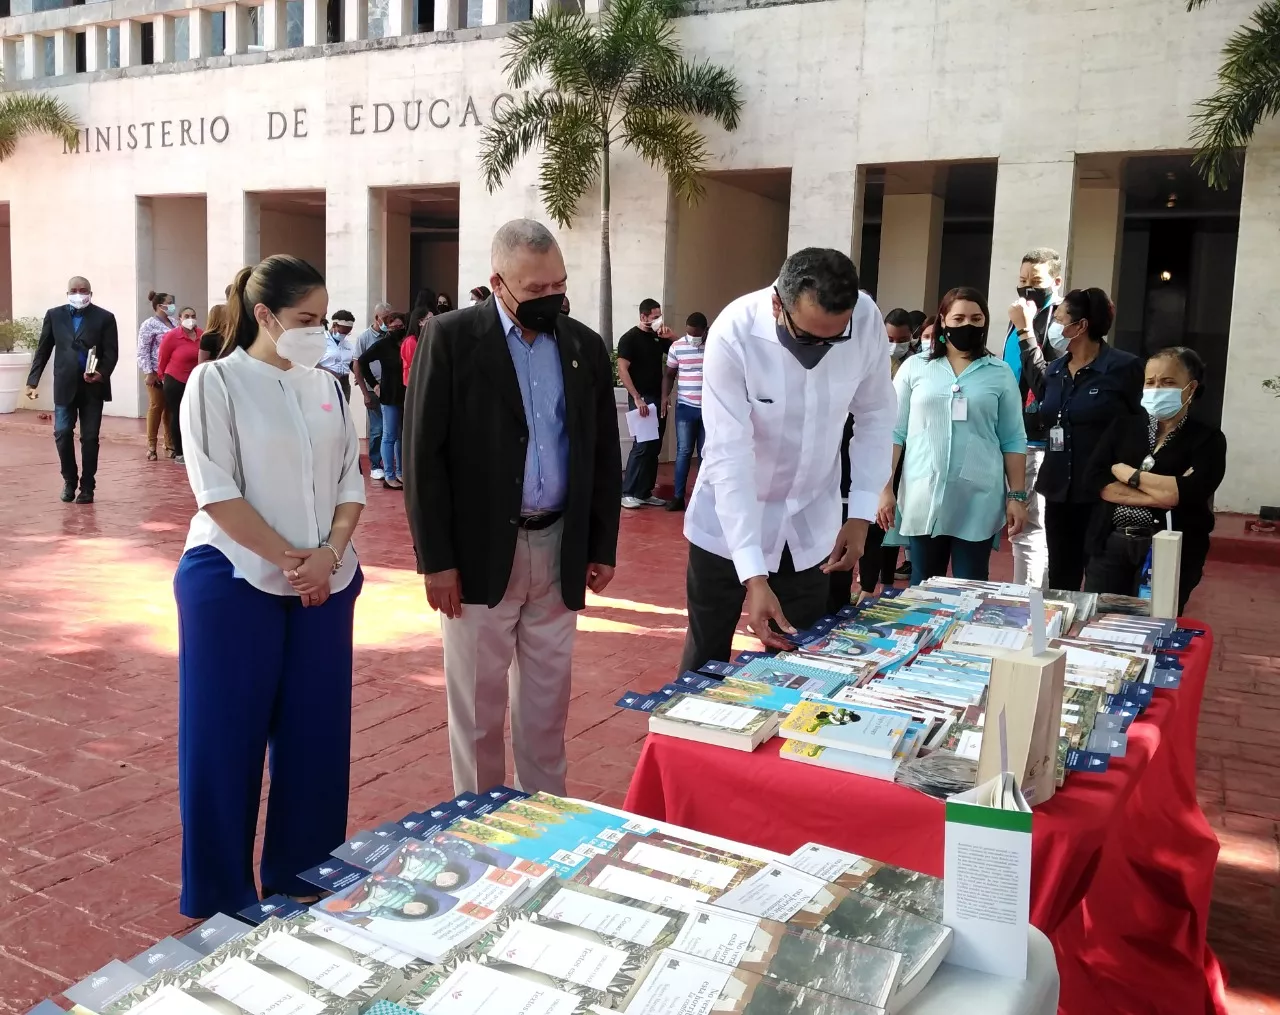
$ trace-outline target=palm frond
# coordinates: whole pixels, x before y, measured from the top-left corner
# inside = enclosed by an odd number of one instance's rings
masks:
[[[509,33],[505,69],[511,87],[519,89],[526,87],[537,75],[545,73],[554,87],[561,92],[583,92],[589,90],[599,56],[599,45],[595,26],[582,14],[560,9],[553,9],[513,26]]]
[[[66,105],[59,100],[44,94],[18,92],[0,96],[0,162],[12,156],[21,137],[33,134],[49,134],[69,144],[75,144],[80,124]]]
[[[479,158],[487,189],[492,192],[498,189],[519,160],[540,144],[545,147],[552,143],[562,145],[569,125],[585,124],[599,125],[600,121],[592,104],[576,97],[545,93],[540,95],[529,94],[513,105],[503,107],[493,122],[482,129]]]
[[[671,5],[663,0],[613,0],[600,19],[600,47],[602,58],[602,87],[605,94],[616,97],[626,84],[642,74],[661,74],[671,72],[680,62],[680,53],[674,39],[674,25],[667,13]]]
[[[729,71],[706,62],[692,63],[682,60],[673,68],[661,73],[640,75],[628,90],[626,105],[633,109],[665,110],[712,117],[727,130],[733,131],[738,125],[743,102],[736,79]]]
[[[701,133],[680,112],[644,109],[629,109],[623,119],[621,140],[625,146],[633,148],[650,164],[661,169],[667,176],[674,191],[686,201],[696,200],[704,193],[700,176],[707,164],[706,142]]]
[[[1187,0],[1187,4],[1186,8],[1188,12],[1202,7],[1212,1],[1210,0]]]
[[[1201,101],[1193,118],[1192,142],[1197,150],[1193,162],[1210,185],[1220,189],[1226,187],[1232,171],[1239,161],[1239,149],[1247,145],[1260,121],[1280,112],[1280,0],[1265,0],[1252,15],[1252,23],[1244,26],[1229,39],[1223,51],[1223,62],[1218,72],[1219,87],[1213,95]]]
[[[592,108],[582,104],[564,105],[553,119],[546,133],[540,171],[540,194],[548,214],[557,225],[568,228],[581,198],[600,175],[604,145],[601,125]]]

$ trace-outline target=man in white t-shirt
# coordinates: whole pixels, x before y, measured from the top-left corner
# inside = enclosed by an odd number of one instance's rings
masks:
[[[677,447],[673,498],[665,505],[668,511],[683,511],[690,464],[695,444],[701,459],[705,434],[702,422],[702,390],[704,349],[708,326],[706,316],[696,311],[686,319],[686,335],[674,342],[668,352],[663,380],[661,412],[667,414],[673,382],[676,388],[677,400],[675,410]]]

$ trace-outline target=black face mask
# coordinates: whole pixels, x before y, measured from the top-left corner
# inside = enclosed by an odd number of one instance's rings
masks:
[[[960,326],[947,326],[943,328],[946,343],[963,353],[971,353],[981,349],[985,346],[986,334],[986,328],[973,325],[962,325]]]
[[[798,342],[785,325],[776,324],[777,334],[780,344],[791,353],[806,370],[811,370],[823,359],[832,348],[830,344],[806,343]]]
[[[1025,286],[1018,286],[1017,291],[1020,298],[1030,301],[1037,309],[1043,308],[1052,291],[1051,289]]]
[[[561,314],[564,298],[564,293],[552,293],[547,295],[523,301],[517,303],[515,318],[523,327],[537,332],[554,333],[555,324]]]

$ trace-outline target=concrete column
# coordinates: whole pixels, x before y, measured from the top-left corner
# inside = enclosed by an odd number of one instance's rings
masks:
[[[263,48],[268,51],[281,50],[287,48],[287,9],[286,0],[265,0],[261,9],[261,14],[263,30]]]
[[[601,0],[583,0],[583,9],[585,14],[598,14],[600,11],[600,4]]]
[[[1280,505],[1280,470],[1275,468],[1274,425],[1280,402],[1262,381],[1280,376],[1280,345],[1275,342],[1274,269],[1268,267],[1280,222],[1280,129],[1270,123],[1259,130],[1245,152],[1244,169],[1221,427],[1227,440],[1227,470],[1213,504],[1217,510],[1256,513],[1261,505]],[[1208,383],[1224,383],[1210,375]]]
[[[86,27],[86,72],[93,72],[107,69],[109,61],[108,57],[107,32],[108,25],[93,24]]]
[[[65,29],[59,29],[53,33],[54,57],[54,76],[61,77],[65,75],[75,73],[76,68],[75,55],[75,32]]]
[[[174,35],[174,19],[164,13],[154,16],[153,23],[153,64],[172,63],[176,59]]]
[[[357,41],[366,39],[368,35],[368,0],[343,0],[344,4],[343,13],[343,31],[344,41]],[[440,0],[436,0],[438,6]]]
[[[456,30],[460,24],[460,8],[457,0],[434,0],[434,16],[433,27],[436,32]]]
[[[213,51],[212,28],[212,12],[207,9],[196,8],[188,16],[188,41],[189,45],[187,59],[200,59],[211,56]]]
[[[1015,289],[1022,256],[1029,248],[1049,246],[1063,254],[1068,270],[1071,263],[1070,244],[1076,173],[1074,159],[1045,162],[1007,162],[1003,159],[999,162],[995,201],[991,264],[987,290],[988,300],[997,323],[1008,318],[995,309],[1006,307],[1016,296]],[[989,328],[989,342],[1004,347],[1005,327]]]
[[[121,68],[141,65],[141,22],[126,19],[118,24],[119,36],[119,62]]]
[[[18,70],[19,56],[21,41],[19,37],[2,37],[0,41],[0,68],[10,80],[18,80],[20,76]],[[437,10],[440,1],[437,0]]]
[[[303,0],[303,46],[315,46],[327,43],[326,18],[327,6],[320,0]]]
[[[44,37],[33,33],[27,33],[22,38],[22,52],[23,78],[31,80],[45,77],[45,61]]]
[[[558,8],[560,4],[555,0],[532,0],[531,14],[535,17],[541,14],[545,14],[550,10]]]
[[[831,168],[841,164],[838,160],[824,161],[814,157],[805,157],[792,171],[787,250],[791,253],[808,246],[831,247],[847,253],[857,262],[860,257],[863,201],[862,177],[855,164],[845,168]]]
[[[388,15],[386,25],[386,37],[396,37],[414,34],[417,28],[416,21],[414,0],[388,0]]]
[[[221,188],[210,187],[206,195],[208,299],[209,306],[225,302],[225,290],[242,268],[260,261],[260,214],[257,196],[243,191],[233,183]]]
[[[224,9],[225,38],[224,55],[235,55],[247,52],[249,40],[249,17],[250,9],[237,3],[230,3]]]
[[[351,180],[343,179],[326,191],[326,275],[329,288],[330,308],[347,308],[355,315],[358,332],[368,325],[374,304],[383,299],[383,264],[385,244],[386,191],[372,190]]]
[[[1067,289],[1096,287],[1104,289],[1114,300],[1119,282],[1120,257],[1125,207],[1125,193],[1118,187],[1082,187],[1076,191],[1071,244],[1072,256],[1066,267]]]
[[[507,19],[507,7],[506,0],[483,0],[482,11],[482,25],[488,26],[505,23]]]
[[[877,302],[883,312],[900,306],[906,310],[922,309],[930,313],[938,304],[938,281],[943,225],[944,198],[935,194],[888,194],[884,196],[877,287]]]

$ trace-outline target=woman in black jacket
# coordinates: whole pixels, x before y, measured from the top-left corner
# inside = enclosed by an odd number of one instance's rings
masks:
[[[1090,487],[1100,493],[1102,502],[1094,514],[1086,545],[1090,556],[1085,579],[1085,591],[1136,595],[1153,534],[1169,526],[1182,533],[1179,602],[1180,615],[1202,575],[1214,521],[1212,498],[1225,473],[1226,440],[1221,430],[1188,418],[1191,402],[1204,394],[1204,364],[1198,354],[1187,347],[1172,347],[1159,351],[1146,362],[1141,416],[1118,418],[1103,438],[1089,466]]]
[[[359,357],[358,367],[369,389],[375,392],[381,406],[382,422],[382,460],[384,473],[383,486],[390,489],[402,489],[401,447],[402,417],[405,393],[404,372],[400,349],[406,334],[405,315],[392,313],[383,316],[388,330]],[[370,366],[375,361],[381,364],[381,380],[376,379]]]

